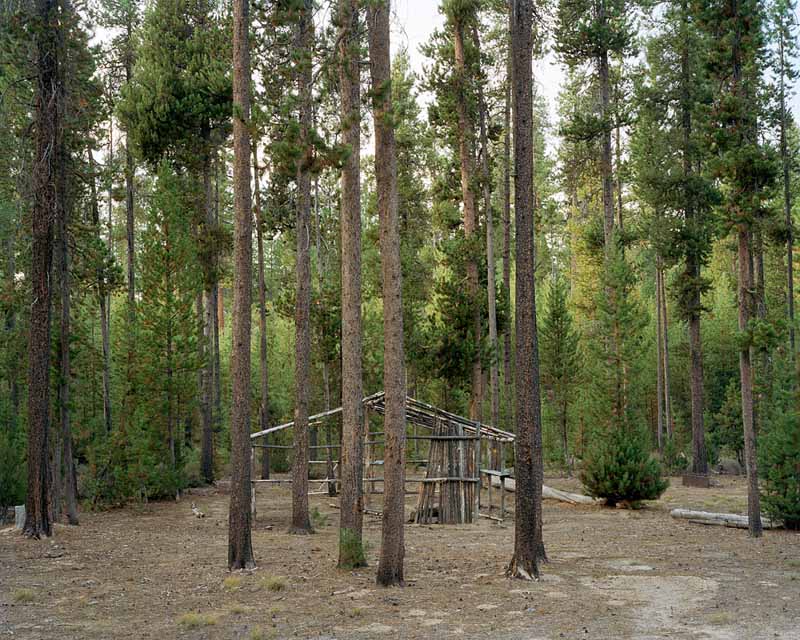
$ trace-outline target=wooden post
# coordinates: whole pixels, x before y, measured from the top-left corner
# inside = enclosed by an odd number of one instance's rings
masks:
[[[372,445],[370,443],[368,412],[365,406],[363,413],[364,426],[363,430],[364,434],[364,456],[363,487],[362,491],[364,495],[363,496],[364,507],[369,508],[371,501],[371,495],[369,480],[372,471],[371,460]]]
[[[251,505],[252,523],[255,524],[256,520],[257,513],[256,506],[256,483],[251,481]],[[251,447],[251,469],[255,468],[256,451],[256,447]]]
[[[501,474],[500,479],[501,488],[500,507],[501,512],[500,516],[503,521],[505,517],[505,465],[504,444],[502,441],[499,446],[500,460],[500,470]]]
[[[476,493],[475,503],[476,507],[475,514],[473,520],[477,522],[480,511],[480,497],[482,485],[481,474],[481,461],[482,439],[482,432],[481,425],[479,422],[478,425],[477,432],[478,438],[475,442],[475,476],[478,480],[475,491]]]

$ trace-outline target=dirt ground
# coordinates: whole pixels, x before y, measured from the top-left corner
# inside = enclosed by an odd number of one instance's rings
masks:
[[[636,511],[545,502],[545,539],[549,560],[538,583],[513,582],[502,575],[513,544],[513,520],[498,523],[483,518],[476,526],[406,526],[406,588],[377,589],[374,576],[380,537],[380,518],[364,516],[370,568],[345,572],[335,568],[338,513],[327,496],[312,496],[310,505],[318,510],[316,535],[301,537],[287,535],[291,507],[289,490],[272,487],[260,489],[253,543],[259,569],[246,575],[226,572],[227,496],[221,488],[196,492],[177,503],[159,503],[100,513],[83,513],[80,528],[58,527],[52,541],[29,541],[10,531],[0,534],[0,637],[34,640],[179,638],[198,639],[337,638],[471,638],[536,639],[553,638],[800,639],[800,534],[768,530],[761,540],[750,540],[745,531],[672,520],[666,511],[673,506],[741,512],[745,505],[743,480],[719,476],[711,490],[683,488],[677,478],[662,499]],[[576,481],[550,478],[548,485],[576,491]],[[192,516],[191,501],[207,514],[202,520]]]

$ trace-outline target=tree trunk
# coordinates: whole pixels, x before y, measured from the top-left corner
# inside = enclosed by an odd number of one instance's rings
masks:
[[[692,440],[692,473],[703,475],[708,474],[708,466],[704,427],[704,381],[702,353],[701,322],[700,316],[702,308],[701,255],[693,245],[686,253],[685,276],[693,285],[689,294],[689,305],[687,316],[687,323],[689,339]],[[685,222],[692,230],[697,229],[700,215],[694,204],[694,199],[688,187],[693,175],[691,136],[692,132],[692,102],[689,89],[690,77],[690,56],[687,31],[690,17],[688,7],[688,0],[683,0],[681,7],[682,22],[681,81],[682,136],[683,150],[683,173],[686,184]]]
[[[59,149],[62,132],[61,114],[59,100],[60,89],[59,12],[57,0],[36,0],[36,10],[39,26],[35,31],[37,64],[34,122],[35,156],[33,171],[33,214],[31,218],[31,265],[29,275],[31,286],[28,387],[28,427],[26,516],[23,532],[26,537],[38,538],[51,535],[51,523],[49,511],[50,481],[48,460],[50,368],[51,289],[50,272],[52,260],[53,225],[57,212],[57,203],[60,196],[53,187],[58,173],[58,163],[64,159],[52,150]]]
[[[264,432],[269,426],[269,411],[268,356],[266,298],[265,266],[263,238],[263,226],[264,222],[260,191],[260,172],[258,162],[256,145],[253,145],[252,151],[255,191],[256,229],[258,260],[258,281],[259,331],[260,398],[259,421],[259,430]],[[270,457],[268,448],[262,448],[262,458],[261,479],[270,479]],[[263,445],[268,445],[267,436],[263,436]]]
[[[657,340],[657,439],[659,451],[663,451],[664,445],[665,428],[664,421],[664,375],[663,356],[664,352],[663,347],[663,330],[661,308],[662,304],[661,297],[662,260],[660,255],[657,255],[656,262],[656,306]]]
[[[384,506],[382,520],[381,549],[376,583],[383,586],[404,584],[405,458],[405,363],[403,333],[402,280],[398,212],[397,165],[391,89],[390,36],[390,0],[384,0],[380,4],[372,3],[368,7],[370,65],[373,94],[373,107],[375,127],[375,169],[380,231],[384,317],[384,384],[386,408],[384,419],[385,440],[384,463]]]
[[[303,8],[300,12],[296,31],[295,48],[304,58],[298,67],[296,78],[298,92],[300,99],[300,135],[301,157],[296,166],[297,200],[296,205],[296,268],[295,353],[295,385],[294,456],[292,472],[292,519],[290,533],[307,534],[312,532],[308,509],[308,407],[310,336],[309,316],[310,312],[310,225],[311,185],[310,164],[311,160],[312,88],[313,77],[311,61],[313,54],[314,26],[311,0],[304,0]]]
[[[204,352],[201,397],[202,438],[201,443],[201,474],[208,485],[214,482],[213,398],[214,376],[214,328],[216,313],[216,300],[214,294],[214,286],[216,279],[215,249],[206,244],[204,260],[204,281],[203,332]],[[203,190],[203,213],[200,242],[208,243],[215,227],[213,209],[211,170],[210,131],[205,125],[203,136],[204,146],[202,168]],[[215,244],[215,239],[209,241]]]
[[[489,337],[491,354],[491,361],[489,374],[490,382],[491,416],[492,425],[499,428],[499,401],[498,343],[496,309],[495,270],[494,247],[494,223],[491,202],[489,152],[487,129],[487,107],[482,87],[479,87],[480,137],[482,153],[483,192],[486,232],[487,278]],[[478,34],[476,29],[474,35],[476,45],[479,49]]]
[[[70,325],[71,301],[69,262],[68,221],[69,211],[66,200],[66,149],[62,139],[59,154],[61,158],[57,166],[57,187],[58,199],[56,228],[57,234],[58,279],[60,291],[60,316],[59,355],[58,408],[61,428],[60,441],[60,451],[54,452],[54,457],[60,456],[59,473],[54,479],[59,485],[60,494],[63,498],[64,502],[54,514],[55,519],[59,517],[63,506],[69,525],[78,525],[77,500],[77,490],[72,445],[70,414],[70,388],[71,376],[70,349],[71,329]],[[63,104],[63,93],[61,99]]]
[[[756,440],[754,424],[754,406],[752,372],[752,347],[745,345],[740,349],[739,360],[745,457],[745,462],[748,484],[748,502],[749,532],[752,537],[761,537],[762,527],[760,516],[760,500],[757,475]],[[747,331],[751,317],[752,303],[752,278],[749,233],[746,227],[742,226],[738,229],[738,310],[739,331],[743,333]]]
[[[231,367],[232,391],[231,420],[231,495],[229,511],[228,570],[245,569],[255,567],[251,537],[251,460],[250,423],[251,367],[250,358],[251,336],[252,226],[250,172],[250,93],[249,0],[233,0],[233,128],[234,148],[233,177],[234,203],[234,288]]]
[[[458,116],[458,132],[461,187],[464,217],[464,230],[468,253],[467,264],[467,292],[473,311],[473,339],[476,354],[472,365],[471,390],[469,405],[469,418],[475,421],[482,421],[482,368],[480,359],[481,321],[479,298],[479,290],[478,265],[472,249],[471,239],[476,231],[478,226],[475,196],[472,185],[473,175],[473,151],[474,127],[469,111],[467,95],[467,72],[465,64],[464,37],[464,26],[461,22],[459,16],[455,15],[453,21],[454,35],[455,73],[457,81],[457,93],[456,108]]]
[[[779,80],[780,110],[780,150],[782,170],[783,204],[786,228],[787,282],[787,307],[789,330],[790,353],[792,361],[796,362],[796,353],[793,266],[793,245],[794,235],[792,213],[792,200],[790,176],[791,159],[788,151],[787,132],[788,120],[786,102],[785,79],[786,75],[785,52],[785,35],[783,25],[780,30],[779,47],[779,63],[780,67]]]
[[[533,6],[531,0],[511,0],[511,21],[514,109],[515,213],[517,269],[516,288],[516,409],[515,478],[520,490],[515,493],[515,520],[514,553],[507,570],[508,576],[526,579],[538,579],[538,560],[544,557],[541,523],[543,471],[541,437],[541,410],[535,301],[534,222],[533,196],[532,49]]]
[[[668,318],[663,264],[662,264],[660,280],[661,294],[660,293],[661,306],[660,310],[662,331],[662,347],[663,351],[662,360],[663,371],[664,415],[664,425],[666,429],[666,435],[669,440],[673,439],[674,423],[672,414],[671,397],[670,372],[669,363]]]
[[[343,140],[349,152],[341,173],[341,194],[342,314],[342,422],[343,438],[341,480],[339,554],[339,566],[350,568],[366,565],[362,543],[363,510],[361,488],[363,473],[363,461],[362,348],[361,285],[360,143],[359,0],[340,0],[338,9],[340,26],[338,50],[340,93],[341,106],[340,111]]]
[[[603,129],[601,143],[601,160],[600,167],[602,182],[604,237],[606,252],[609,249],[614,227],[614,214],[611,127],[610,119],[610,76],[608,50],[604,49],[600,54],[598,61],[600,93],[600,115]],[[600,0],[598,16],[601,28],[607,28],[607,21],[605,0]]]
[[[104,269],[99,265],[96,271],[102,347],[103,363],[102,379],[103,389],[103,408],[104,422],[106,433],[110,433],[112,429],[112,415],[110,381],[110,345],[106,307],[106,287]],[[100,231],[99,208],[95,177],[95,166],[92,151],[90,148],[87,153],[90,176],[91,218],[92,225],[96,231],[98,240],[100,240]]]
[[[503,246],[502,259],[503,297],[505,306],[506,326],[504,334],[504,347],[503,352],[505,400],[505,419],[508,425],[513,425],[513,383],[511,371],[511,338],[512,318],[510,286],[511,256],[511,168],[511,110],[512,106],[511,93],[511,58],[509,53],[507,64],[507,75],[505,89],[504,127],[505,131],[504,136],[503,185]]]

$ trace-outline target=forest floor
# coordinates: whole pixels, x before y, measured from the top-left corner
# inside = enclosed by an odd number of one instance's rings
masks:
[[[742,513],[746,504],[744,480],[720,475],[711,489],[687,489],[676,478],[662,499],[636,511],[545,502],[545,539],[549,560],[538,583],[513,582],[503,576],[513,545],[513,520],[498,523],[485,519],[471,526],[406,526],[406,588],[376,588],[374,575],[380,538],[380,518],[365,515],[365,536],[369,543],[369,568],[357,571],[336,570],[338,513],[327,496],[311,496],[311,508],[319,511],[315,536],[288,536],[291,502],[288,488],[261,487],[253,543],[259,569],[242,575],[226,572],[228,498],[223,487],[196,491],[180,500],[83,515],[80,527],[58,526],[51,541],[29,541],[8,530],[0,535],[0,637],[33,640],[180,638],[194,639],[337,638],[469,638],[536,639],[553,638],[800,639],[800,534],[768,530],[761,540],[751,540],[743,530],[698,525],[669,518],[668,509],[675,506]],[[548,485],[577,491],[575,480],[548,478]],[[207,514],[202,520],[192,516],[191,501]]]

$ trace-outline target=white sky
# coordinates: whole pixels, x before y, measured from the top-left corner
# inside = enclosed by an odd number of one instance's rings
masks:
[[[403,48],[407,48],[412,69],[420,75],[426,60],[419,50],[420,45],[426,42],[436,28],[442,26],[444,19],[439,12],[440,0],[393,0],[392,43],[393,53]],[[534,61],[534,75],[538,90],[547,100],[552,122],[555,122],[556,103],[561,84],[565,76],[565,72],[552,53],[548,53],[543,60]],[[796,121],[800,121],[800,94],[796,93],[790,100],[791,109]],[[427,103],[429,99],[425,96],[421,96],[422,101]]]

